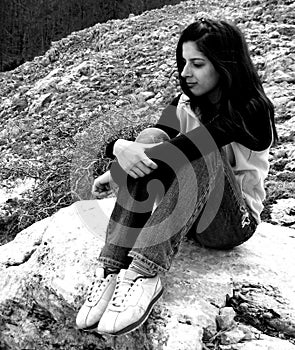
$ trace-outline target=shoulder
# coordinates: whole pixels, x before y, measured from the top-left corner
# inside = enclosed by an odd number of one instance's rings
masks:
[[[261,151],[268,148],[272,143],[273,139],[272,134],[271,116],[271,112],[267,106],[260,101],[256,99],[251,99],[249,102],[240,108],[237,109],[237,111],[240,115],[243,132],[239,135],[242,142],[241,143],[245,145],[254,151]]]

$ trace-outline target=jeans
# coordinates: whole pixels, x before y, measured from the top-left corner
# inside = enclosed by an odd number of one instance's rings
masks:
[[[155,272],[163,272],[168,271],[184,237],[188,235],[194,238],[199,245],[210,248],[219,249],[230,249],[241,244],[250,238],[256,230],[257,224],[245,202],[240,188],[238,188],[232,169],[223,151],[217,150],[185,165],[175,173],[169,165],[157,160],[158,168],[146,176],[136,179],[128,176],[126,183],[119,186],[117,198],[106,232],[106,241],[99,257],[100,262],[116,268],[127,268],[133,259],[142,263],[149,269]],[[163,131],[163,141],[169,137]],[[141,134],[135,140],[141,143]],[[144,142],[147,143],[146,132]],[[154,143],[152,135],[150,141]],[[158,203],[155,209],[156,199]]]

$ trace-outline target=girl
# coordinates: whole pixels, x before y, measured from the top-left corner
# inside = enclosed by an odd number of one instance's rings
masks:
[[[265,196],[264,181],[269,170],[268,155],[271,144],[277,137],[274,121],[273,106],[265,94],[262,85],[251,61],[244,37],[237,27],[224,21],[201,19],[188,26],[181,34],[176,51],[176,57],[180,83],[183,93],[176,97],[163,112],[155,128],[147,129],[139,135],[135,142],[120,139],[108,146],[108,153],[116,157],[110,171],[95,180],[94,192],[111,180],[119,185],[117,200],[108,225],[105,245],[99,257],[100,264],[96,273],[97,277],[86,301],[78,313],[76,321],[79,328],[115,335],[126,333],[140,326],[147,318],[163,291],[160,273],[168,271],[183,238],[189,233],[204,247],[222,249],[230,249],[248,240],[253,234],[259,222]]]

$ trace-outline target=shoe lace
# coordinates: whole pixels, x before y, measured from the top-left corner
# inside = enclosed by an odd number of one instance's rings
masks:
[[[112,277],[112,275],[109,275],[105,278],[95,278],[95,279],[90,286],[87,297],[88,302],[92,302],[97,295],[104,289],[107,282],[110,277]]]
[[[132,288],[135,283],[135,281],[131,279],[125,278],[124,279],[118,278],[118,280],[112,297],[111,304],[116,307],[119,307],[123,305],[125,300],[126,300],[127,295],[129,294]]]

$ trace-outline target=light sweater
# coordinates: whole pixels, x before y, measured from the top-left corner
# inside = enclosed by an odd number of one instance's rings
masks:
[[[238,112],[246,124],[250,134],[240,125],[232,126],[224,122],[225,115],[218,115],[201,124],[201,114],[197,107],[196,111],[191,110],[189,97],[184,94],[180,94],[164,109],[160,118],[155,127],[159,128],[166,132],[171,139],[146,150],[146,155],[157,163],[159,159],[163,160],[168,164],[172,164],[175,171],[180,168],[188,161],[192,161],[219,149],[224,148],[236,178],[246,202],[251,210],[256,221],[260,223],[260,214],[263,208],[262,203],[265,197],[264,181],[269,169],[268,156],[273,137],[270,117],[263,107],[254,109],[252,105],[240,106]],[[126,173],[115,160],[111,169],[111,174],[114,181],[119,184],[125,179]],[[106,153],[113,157],[113,140],[107,147]],[[179,148],[180,152],[171,152],[171,146]]]
[[[256,219],[257,223],[261,223],[260,215],[263,209],[263,201],[265,197],[264,181],[269,171],[269,162],[268,160],[270,147],[262,151],[253,151],[239,143],[235,142],[231,142],[230,144],[222,147],[225,151],[239,187],[241,190],[246,203],[251,211],[254,218]],[[189,98],[186,95],[182,94],[177,105],[176,114],[180,124],[180,133],[184,134],[202,125],[200,120],[201,116],[200,110],[193,111],[190,106]]]

